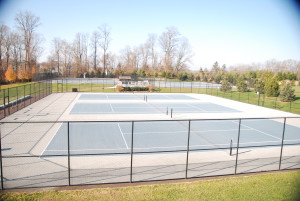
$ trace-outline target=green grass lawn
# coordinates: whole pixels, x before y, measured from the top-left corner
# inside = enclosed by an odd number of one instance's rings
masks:
[[[241,93],[234,89],[231,91],[226,93],[222,92],[218,89],[214,88],[164,88],[156,88],[156,92],[167,93],[194,93],[207,94],[220,97],[247,103],[257,105],[289,112],[300,114],[300,87],[298,86],[293,88],[295,88],[295,90],[296,100],[292,102],[281,102],[278,97],[267,97],[263,95],[258,95],[253,91],[245,92]]]
[[[147,200],[162,200],[167,201],[180,200],[189,201],[200,200],[207,201],[209,200],[214,201],[218,200],[227,201],[242,201],[249,200],[262,201],[293,201],[300,200],[300,171],[295,171],[291,172],[278,172],[271,174],[254,175],[250,176],[233,177],[211,180],[205,180],[188,183],[168,184],[162,184],[141,186],[120,188],[103,188],[84,190],[54,191],[47,191],[31,193],[1,193],[1,200],[77,200],[107,200],[112,201]]]

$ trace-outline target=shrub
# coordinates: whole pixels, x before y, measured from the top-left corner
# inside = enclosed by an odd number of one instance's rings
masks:
[[[122,92],[124,90],[122,86],[123,85],[117,85],[116,90],[118,92]]]
[[[137,87],[123,87],[123,91],[148,91],[149,89],[149,87],[141,87],[135,86]]]
[[[294,100],[295,96],[294,92],[296,91],[292,88],[292,84],[290,83],[285,83],[281,90],[280,89],[280,93],[279,97],[281,101],[285,102],[289,102]]]
[[[276,78],[271,78],[267,79],[265,86],[265,92],[268,97],[277,97],[279,94],[279,86],[278,82]]]
[[[239,79],[238,77],[237,84],[237,88],[239,92],[247,92],[248,91],[248,87],[246,82],[241,76]]]
[[[221,90],[223,92],[227,92],[231,90],[232,88],[232,87],[230,83],[227,79],[224,79],[221,83],[220,91]]]

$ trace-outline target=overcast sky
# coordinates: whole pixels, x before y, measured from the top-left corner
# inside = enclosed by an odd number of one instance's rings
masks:
[[[110,51],[117,54],[128,45],[133,47],[144,43],[150,33],[160,34],[165,31],[166,27],[175,26],[182,35],[188,38],[194,52],[193,64],[190,69],[197,70],[201,67],[210,68],[215,61],[228,66],[239,64],[249,64],[253,62],[262,62],[272,59],[282,60],[289,59],[300,60],[300,11],[295,2],[288,0],[153,0],[27,0],[0,0],[0,22],[12,28],[15,24],[14,19],[18,12],[28,10],[40,18],[41,24],[36,31],[43,35],[45,40],[43,47],[49,47],[54,37],[72,41],[78,32],[90,34],[104,23],[110,26],[112,40]],[[47,49],[43,52],[47,55],[49,51]]]

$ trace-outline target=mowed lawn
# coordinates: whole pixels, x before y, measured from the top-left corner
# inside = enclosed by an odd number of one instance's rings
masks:
[[[1,200],[85,200],[109,200],[113,201],[126,200],[179,200],[185,201],[194,200],[201,200],[205,201],[209,200],[236,201],[248,200],[263,201],[293,201],[300,200],[300,170],[296,171],[269,173],[249,176],[245,175],[241,175],[238,177],[230,177],[218,179],[202,180],[189,183],[165,184],[147,185],[131,187],[113,188],[99,188],[84,190],[51,191],[47,191],[31,193],[1,193]]]

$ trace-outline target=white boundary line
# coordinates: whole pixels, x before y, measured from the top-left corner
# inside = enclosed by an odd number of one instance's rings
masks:
[[[179,148],[186,148],[187,146],[187,145],[185,146],[178,146],[160,147],[148,147],[146,148],[134,147],[134,149],[162,149]],[[71,150],[69,151],[86,151],[109,150],[125,150],[121,148],[114,148],[112,149],[93,149]],[[247,144],[253,144],[268,143],[272,142],[276,143],[279,141],[265,141],[261,142],[255,142],[239,143],[244,145]],[[210,144],[208,145],[191,145],[188,147],[203,147],[214,146]],[[227,145],[229,144],[213,144],[216,146],[222,146]],[[50,152],[53,151],[68,151],[66,150],[46,150]],[[210,150],[206,150],[209,151],[213,151],[218,149],[212,149]],[[256,148],[254,147],[246,147],[247,148]],[[240,147],[240,148],[244,148],[244,147]],[[263,146],[262,148],[264,148]]]
[[[196,106],[194,106],[190,104],[184,104],[187,105],[193,108],[200,109],[200,110],[206,112],[210,112],[208,111],[203,109]]]
[[[115,112],[111,104],[111,101],[109,99],[107,94],[106,93],[107,102],[108,102],[113,113],[115,113]]]
[[[241,124],[244,126],[252,130],[254,130],[261,133],[274,138],[280,140],[282,139],[277,137],[276,137],[270,134],[264,132],[256,129],[249,126],[248,126]]]
[[[123,139],[125,143],[127,149],[129,149],[128,145],[125,139],[124,135],[122,131],[119,123],[118,122],[118,127],[121,133]]]
[[[47,148],[50,144],[54,138],[58,133],[58,132],[62,126],[64,124],[62,123],[61,122],[59,126],[58,124],[58,129],[57,127],[55,134],[51,137],[51,141],[50,139],[49,141],[42,152],[39,158],[39,159],[44,156],[44,152],[45,152]],[[56,124],[52,125],[52,128],[54,125]],[[48,149],[47,151],[49,151]]]
[[[184,131],[167,131],[151,132],[134,132],[134,134],[153,134],[158,133],[156,134],[167,133],[180,133],[187,132],[185,133],[189,132],[186,130],[182,130]],[[197,133],[206,132],[219,132],[217,131],[221,132],[232,131],[236,131],[239,129],[230,129],[226,130],[207,130],[193,131],[195,130],[191,131],[192,134],[192,132],[196,133],[197,131]],[[124,133],[125,135],[129,135],[130,134],[131,136],[131,133]],[[243,130],[253,130],[251,129],[240,129]]]

